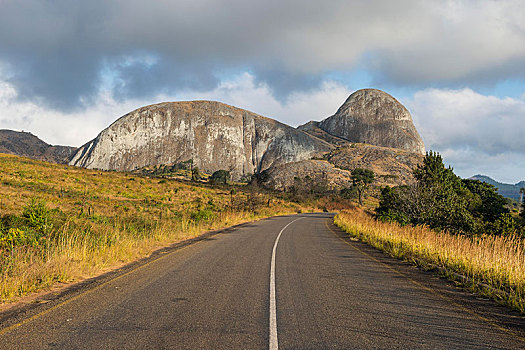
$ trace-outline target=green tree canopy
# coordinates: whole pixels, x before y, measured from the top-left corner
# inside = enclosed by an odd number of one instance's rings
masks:
[[[521,198],[521,209],[520,216],[523,222],[524,227],[525,225],[525,188],[521,188],[523,189],[520,189],[520,193],[523,193],[523,195]]]
[[[440,228],[453,231],[472,232],[476,230],[477,226],[476,220],[470,211],[469,203],[475,199],[472,194],[466,187],[458,176],[455,175],[451,167],[446,168],[439,153],[430,151],[426,155],[423,163],[415,170],[414,174],[417,181],[418,191],[420,198],[419,203],[422,207],[420,212],[421,216],[415,220],[419,224],[426,224],[433,228]]]
[[[396,191],[384,190],[381,195],[378,216],[386,216],[397,220],[408,221],[413,224],[424,224],[436,228],[459,232],[473,232],[479,227],[479,223],[470,210],[470,203],[476,199],[459,177],[454,174],[452,168],[444,166],[442,158],[438,153],[430,151],[426,155],[423,161],[414,172],[416,183],[410,186],[396,189]]]
[[[474,215],[479,217],[488,222],[495,222],[498,218],[504,214],[509,213],[509,211],[506,207],[507,202],[505,198],[499,194],[498,195],[496,188],[492,185],[478,180],[464,179],[461,181],[476,198],[471,203],[471,209]]]
[[[362,196],[368,187],[374,180],[374,173],[371,169],[355,168],[351,173],[351,177],[353,185],[357,190],[359,199],[359,204],[362,205]]]
[[[387,187],[382,190],[379,206],[376,210],[376,214],[380,219],[395,220],[403,224],[407,223],[428,225],[432,228],[447,230],[452,232],[474,234],[482,232],[496,234],[508,234],[517,231],[516,221],[507,208],[505,198],[498,194],[494,186],[475,180],[468,180],[462,179],[455,175],[451,167],[445,167],[441,156],[434,152],[428,152],[423,161],[414,172],[416,183],[409,186],[398,187],[393,189]]]
[[[389,221],[396,221],[404,225],[405,224],[410,223],[410,220],[401,208],[403,207],[403,200],[401,197],[399,192],[404,193],[402,192],[408,189],[405,187],[397,188],[393,188],[389,186],[386,186],[381,189],[380,201],[379,206],[376,210],[376,214],[378,218]]]
[[[201,180],[202,175],[201,174],[199,168],[195,166],[192,166],[191,169],[191,175],[192,181],[197,181]]]
[[[213,173],[209,179],[210,184],[211,183],[218,184],[225,184],[229,181],[231,176],[229,171],[225,170],[218,170]]]

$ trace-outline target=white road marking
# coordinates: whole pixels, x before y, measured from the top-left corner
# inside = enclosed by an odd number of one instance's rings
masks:
[[[278,350],[277,320],[276,311],[276,295],[275,272],[276,250],[281,235],[288,226],[297,221],[305,217],[300,217],[287,224],[279,233],[275,241],[273,248],[271,261],[270,280],[270,305],[269,328],[269,350]]]

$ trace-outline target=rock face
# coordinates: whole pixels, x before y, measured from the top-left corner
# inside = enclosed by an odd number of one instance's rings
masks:
[[[376,178],[376,184],[382,186],[388,185],[391,186],[408,185],[414,182],[413,170],[423,161],[424,155],[399,149],[362,144],[352,144],[352,145],[335,150],[327,154],[324,158],[333,165],[338,168],[352,170],[359,168],[365,168],[373,171]]]
[[[332,189],[339,189],[351,187],[351,171],[357,168],[364,168],[372,170],[375,175],[374,186],[396,186],[414,183],[413,170],[423,161],[423,155],[403,150],[362,144],[353,144],[348,146],[337,148],[324,155],[322,160],[316,159],[290,163],[271,168],[261,173],[259,177],[260,184],[266,187],[278,190],[289,190],[298,182],[304,186],[312,185]]]
[[[308,159],[317,154],[333,149],[332,145],[307,133],[248,111],[217,102],[205,101],[163,103],[140,108],[122,117],[100,133],[96,138],[80,148],[69,164],[82,167],[112,170],[128,171],[149,165],[171,164],[193,159],[195,165],[208,174],[221,169],[229,170],[235,178],[250,175],[280,164]]]
[[[382,91],[374,89],[363,89],[353,93],[333,116],[327,118],[316,125],[329,134],[356,143],[364,143],[378,146],[396,148],[423,154],[425,151],[424,144],[413,123],[412,118],[407,109],[392,96]]]
[[[32,134],[27,132],[19,132],[5,129],[0,131],[0,153],[4,153],[17,155],[39,160],[57,163],[67,164],[78,149],[74,147],[62,146],[53,146],[48,144]]]
[[[341,137],[330,134],[324,130],[319,127],[320,122],[315,121],[311,121],[307,123],[296,128],[303,131],[304,131],[316,137],[324,140],[327,142],[336,146],[340,146],[349,145],[351,142]]]
[[[334,115],[320,122],[312,121],[296,129],[248,111],[217,102],[203,101],[162,103],[140,108],[122,117],[100,133],[96,138],[80,148],[71,161],[70,165],[107,170],[129,171],[149,166],[176,164],[193,158],[193,164],[206,174],[222,169],[231,171],[234,179],[260,173],[266,170],[268,187],[284,189],[290,186],[295,177],[326,178],[335,186],[348,186],[350,170],[359,167],[372,169],[378,176],[390,176],[389,181],[381,181],[386,184],[403,184],[409,182],[413,168],[424,151],[424,145],[414,126],[409,111],[394,98],[385,92],[373,89],[365,89],[354,92]],[[315,156],[319,159],[324,154],[324,161],[311,159]]]
[[[318,185],[322,185],[326,188],[334,189],[347,188],[352,184],[350,171],[336,168],[334,165],[324,160],[317,160],[306,160],[284,164],[263,171],[259,176],[259,183],[264,187],[282,191],[290,190],[294,186],[300,184],[305,186]]]

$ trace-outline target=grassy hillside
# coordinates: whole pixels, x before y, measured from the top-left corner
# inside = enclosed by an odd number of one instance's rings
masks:
[[[37,161],[0,153],[0,283],[0,301],[8,301],[59,282],[74,281],[147,255],[157,248],[175,241],[195,236],[205,231],[268,216],[305,210],[300,205],[238,187],[233,192],[229,186],[213,188],[203,184],[195,184],[167,179],[149,178],[124,173],[89,170]]]

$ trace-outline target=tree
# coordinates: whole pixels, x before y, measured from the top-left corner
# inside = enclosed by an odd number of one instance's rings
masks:
[[[192,181],[200,181],[202,177],[202,176],[198,167],[194,166],[192,166],[191,171],[191,175]]]
[[[434,228],[449,230],[457,232],[475,232],[479,227],[479,223],[469,209],[470,203],[476,199],[481,203],[480,197],[475,197],[462,182],[460,178],[454,174],[452,168],[444,166],[441,156],[433,151],[427,153],[423,161],[414,172],[416,183],[409,186],[399,187],[394,190],[384,189],[381,197],[378,216],[387,219],[392,219],[404,224],[409,222],[416,225],[424,224]]]
[[[500,216],[491,226],[491,233],[497,235],[505,235],[512,234],[517,232],[516,220],[512,216],[509,212]]]
[[[430,151],[426,155],[422,162],[414,172],[416,182],[409,186],[382,189],[379,207],[375,210],[377,217],[386,220],[395,220],[402,224],[427,225],[431,228],[451,231],[457,233],[475,234],[484,232],[496,234],[506,234],[516,231],[515,220],[506,207],[506,200],[498,194],[494,186],[479,181],[462,179],[455,175],[451,167],[445,167],[439,153]],[[522,210],[523,221],[525,225],[525,215]]]
[[[237,192],[235,188],[231,188],[230,193],[230,202],[232,209],[234,205],[234,196]]]
[[[523,225],[525,226],[525,188],[521,188],[520,191],[521,194],[523,194],[521,198],[521,211],[520,216],[523,221]]]
[[[381,188],[380,200],[378,208],[376,209],[376,213],[379,216],[384,215],[393,210],[399,208],[399,196],[396,189],[389,186],[384,186],[386,187]]]
[[[447,169],[444,165],[440,154],[436,152],[428,151],[422,163],[414,171],[414,175],[419,184],[423,186],[434,186],[442,184],[448,187],[452,187],[461,180],[453,173],[453,169],[449,166]]]
[[[374,180],[374,174],[372,170],[360,168],[355,168],[351,173],[351,177],[353,185],[357,190],[358,192],[359,204],[362,205],[362,198],[363,194],[369,186]]]
[[[488,222],[494,223],[498,218],[504,214],[509,213],[509,210],[506,208],[507,200],[497,192],[496,188],[492,185],[478,180],[463,179],[462,182],[475,197],[475,200],[471,201],[471,212],[476,216]]]
[[[209,180],[210,183],[217,184],[225,184],[229,181],[231,176],[229,171],[225,170],[216,170],[211,176]]]
[[[452,168],[444,166],[442,158],[439,153],[430,151],[426,155],[422,164],[414,171],[414,175],[417,181],[417,196],[419,197],[417,203],[420,207],[419,212],[419,216],[411,220],[417,224],[426,224],[433,228],[439,228],[454,231],[471,232],[475,231],[478,225],[469,209],[469,205],[473,198],[472,193],[468,190],[459,177],[455,175]]]

